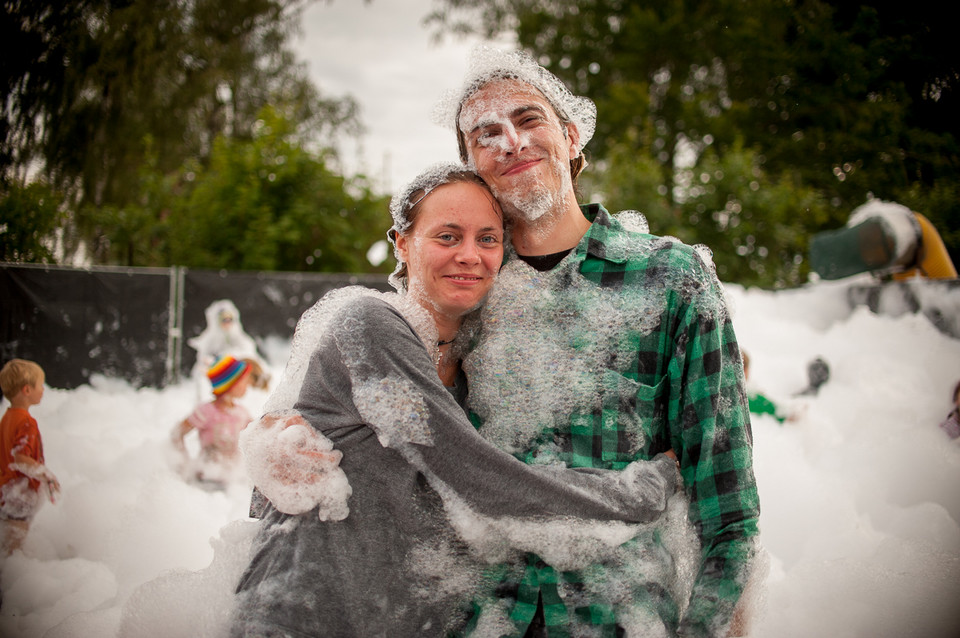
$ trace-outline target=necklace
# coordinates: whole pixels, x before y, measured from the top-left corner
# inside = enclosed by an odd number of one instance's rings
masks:
[[[434,364],[439,367],[441,362],[444,358],[444,352],[440,351],[440,347],[451,344],[456,340],[457,335],[455,333],[454,337],[449,340],[438,340],[436,354]]]

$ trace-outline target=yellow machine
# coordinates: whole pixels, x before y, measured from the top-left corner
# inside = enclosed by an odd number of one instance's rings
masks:
[[[810,255],[811,268],[823,279],[834,280],[865,272],[900,281],[918,277],[930,279],[957,279],[957,271],[937,230],[925,216],[899,204],[874,200],[856,209],[843,229],[816,234],[811,242]]]

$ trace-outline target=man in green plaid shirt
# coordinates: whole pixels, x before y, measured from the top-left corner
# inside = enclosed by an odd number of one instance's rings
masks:
[[[677,456],[689,504],[659,525],[645,529],[600,564],[577,569],[548,565],[532,554],[521,569],[503,568],[499,586],[473,621],[477,633],[524,636],[740,636],[742,610],[737,606],[751,573],[759,507],[752,467],[752,442],[739,350],[721,289],[708,256],[676,240],[648,235],[643,218],[631,212],[612,217],[601,205],[578,206],[573,182],[584,164],[582,150],[595,128],[595,109],[590,101],[573,95],[553,75],[522,54],[480,50],[459,100],[455,117],[462,158],[488,182],[510,221],[515,255],[507,261],[483,312],[478,345],[464,361],[470,387],[470,407],[481,434],[526,462],[615,469],[669,450]]]

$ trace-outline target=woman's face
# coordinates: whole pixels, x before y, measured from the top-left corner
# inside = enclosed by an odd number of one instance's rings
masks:
[[[479,305],[493,284],[503,258],[503,222],[499,206],[488,190],[476,183],[458,182],[441,186],[429,193],[422,203],[413,225],[406,235],[397,235],[396,243],[399,256],[406,262],[408,271],[408,291],[428,310],[448,318],[460,317]]]

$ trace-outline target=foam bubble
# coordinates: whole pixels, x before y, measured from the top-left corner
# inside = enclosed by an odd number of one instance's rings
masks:
[[[249,478],[280,512],[297,515],[317,507],[320,520],[344,520],[349,513],[348,500],[352,491],[346,476],[338,465],[342,453],[333,450],[332,442],[308,424],[296,411],[288,410],[269,414],[249,425],[241,434],[240,442]]]
[[[264,412],[273,412],[291,409],[296,402],[312,356],[337,313],[363,296],[373,296],[393,305],[411,324],[431,353],[435,355],[437,336],[436,326],[427,311],[406,296],[394,293],[383,293],[360,286],[350,286],[331,291],[301,316],[291,343],[290,356],[281,379],[264,405]]]
[[[470,405],[484,420],[482,435],[500,448],[515,453],[528,449],[548,427],[565,427],[571,414],[591,414],[600,408],[605,394],[611,392],[629,402],[636,397],[638,384],[610,369],[611,360],[629,360],[635,354],[623,335],[633,331],[648,335],[658,326],[670,292],[679,294],[688,302],[695,301],[699,312],[708,317],[720,317],[726,308],[709,293],[708,268],[701,272],[666,271],[643,287],[616,289],[602,287],[570,273],[578,264],[569,258],[549,272],[538,272],[520,260],[512,260],[503,269],[482,313],[484,341],[464,359],[465,370],[471,381]],[[607,256],[613,259],[648,258],[655,251],[672,249],[674,241],[660,238],[642,241],[627,238],[609,243]],[[632,437],[631,450],[636,452],[644,443],[641,425],[632,412],[620,412],[621,426]],[[538,462],[567,462],[568,458],[552,447],[549,440],[540,440]]]

